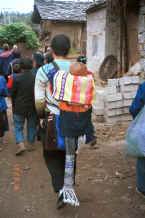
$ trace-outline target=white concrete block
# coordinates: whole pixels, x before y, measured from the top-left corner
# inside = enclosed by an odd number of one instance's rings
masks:
[[[107,95],[116,94],[117,93],[117,89],[116,86],[107,86],[109,87],[105,88],[105,95]]]
[[[120,101],[110,102],[108,102],[105,104],[106,108],[111,109],[118,108],[122,108],[123,106],[123,102],[121,99]]]
[[[121,85],[120,87],[121,93],[128,92],[137,92],[138,86],[139,85],[130,84],[132,85]]]
[[[135,84],[139,84],[140,80],[138,76],[134,76],[136,77],[124,77],[120,78],[119,83],[121,85]]]
[[[109,87],[112,86],[110,87],[114,86],[112,87],[116,86],[115,87],[119,86],[119,79],[108,79],[108,85]]]
[[[129,107],[132,103],[132,99],[124,99],[123,102],[123,107]]]
[[[128,107],[124,107],[126,108],[122,108],[110,109],[106,111],[106,116],[109,117],[121,115],[129,114],[129,110]]]
[[[113,102],[122,100],[122,94],[120,93],[115,93],[117,94],[109,95],[106,97],[106,102]]]
[[[99,116],[103,116],[105,112],[104,113],[104,109],[99,108],[95,108],[93,105],[93,111],[95,115]]]
[[[131,77],[132,79],[132,84],[139,84],[140,83],[140,79],[139,76],[134,76],[136,77]]]
[[[128,93],[123,93],[123,98],[126,99],[132,99],[136,96],[136,92],[130,92]]]
[[[102,90],[96,90],[96,101],[94,105],[93,103],[93,108],[97,116],[98,115],[103,115],[104,113],[104,96],[105,90],[104,89]]]
[[[132,120],[132,116],[127,114],[128,115],[122,115],[108,118],[105,118],[105,121],[108,123],[115,123],[119,121],[131,121]]]

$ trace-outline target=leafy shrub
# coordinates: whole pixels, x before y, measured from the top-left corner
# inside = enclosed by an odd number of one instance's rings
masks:
[[[4,27],[4,28],[0,30],[0,42],[1,44],[6,43],[10,44],[8,45],[13,45],[17,43],[21,42],[25,44],[26,48],[38,48],[40,46],[40,42],[36,35],[29,26],[26,25],[22,23],[16,23],[14,24],[9,24],[5,26]]]

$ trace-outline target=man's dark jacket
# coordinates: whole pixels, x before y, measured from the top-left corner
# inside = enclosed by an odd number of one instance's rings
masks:
[[[13,105],[13,110],[14,114],[20,115],[24,115],[26,116],[35,113],[35,108],[34,93],[34,89],[35,77],[32,73],[32,72],[28,70],[29,71],[25,71],[19,74],[14,78],[12,87],[10,95],[12,97]]]

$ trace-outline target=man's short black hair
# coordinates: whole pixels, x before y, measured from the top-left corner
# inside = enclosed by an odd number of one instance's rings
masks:
[[[16,63],[18,64],[13,64],[13,72],[16,73],[20,73],[21,69],[21,68],[20,64]]]
[[[57,35],[52,39],[51,43],[51,47],[53,50],[56,56],[62,56],[66,57],[64,56],[68,55],[69,51],[71,47],[71,45],[69,37],[63,34],[59,34]]]
[[[21,69],[26,70],[32,69],[33,65],[32,59],[29,57],[24,57],[26,58],[22,58],[20,63]]]

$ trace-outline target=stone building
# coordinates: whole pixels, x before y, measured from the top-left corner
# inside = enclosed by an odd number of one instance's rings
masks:
[[[88,24],[93,23],[93,20],[89,21],[90,18],[94,17],[98,17],[100,13],[103,19],[95,21],[97,25],[93,24],[92,25],[91,35],[93,32],[97,32],[97,27],[100,31],[99,23],[101,22],[103,26],[101,32],[104,36],[103,40],[101,45],[103,49],[104,58],[113,55],[117,60],[117,69],[118,73],[115,77],[121,77],[108,80],[108,84],[106,88],[101,92],[99,100],[94,107],[97,115],[104,115],[106,122],[114,122],[122,120],[129,120],[132,118],[129,114],[129,107],[132,101],[136,94],[137,88],[140,82],[140,78],[136,76],[132,77],[127,77],[126,74],[131,67],[138,63],[139,63],[140,67],[139,71],[142,75],[145,70],[145,0],[106,0],[106,7],[101,2],[95,6],[96,10],[91,12],[91,7],[87,10],[88,18]],[[96,72],[101,64],[99,62],[99,66],[95,68]],[[95,48],[95,43],[93,43],[91,48]],[[88,56],[88,65],[90,64],[90,60]],[[105,23],[104,21],[103,12],[105,15]],[[87,46],[87,54],[89,54],[88,50]],[[89,30],[89,27],[86,29]],[[99,56],[101,53],[97,55]]]
[[[118,66],[118,75],[121,76],[129,70],[131,66],[135,65],[139,61],[141,61],[145,68],[144,58],[145,56],[145,48],[144,44],[145,38],[145,0],[107,0],[105,1],[101,0],[95,5],[90,7],[87,11],[87,51],[88,65],[93,72],[98,71],[101,63],[106,56],[112,55],[117,58]]]
[[[54,35],[59,34],[65,34],[69,36],[71,40],[72,46],[73,49],[78,51],[81,55],[85,53],[86,41],[86,10],[90,5],[90,3],[86,2],[67,1],[45,0],[35,0],[34,5],[34,10],[32,18],[32,21],[35,23],[40,24],[41,30],[40,36],[43,43],[43,46],[49,46],[50,42]]]
[[[140,61],[142,64],[142,68],[143,66],[145,70],[144,58],[145,60],[145,46],[144,48],[145,40],[145,1],[143,0],[121,0],[123,1],[117,0],[107,0],[107,4],[106,27],[106,55],[112,54],[116,56],[118,60],[118,71],[123,74],[127,72],[129,68],[137,62]]]

